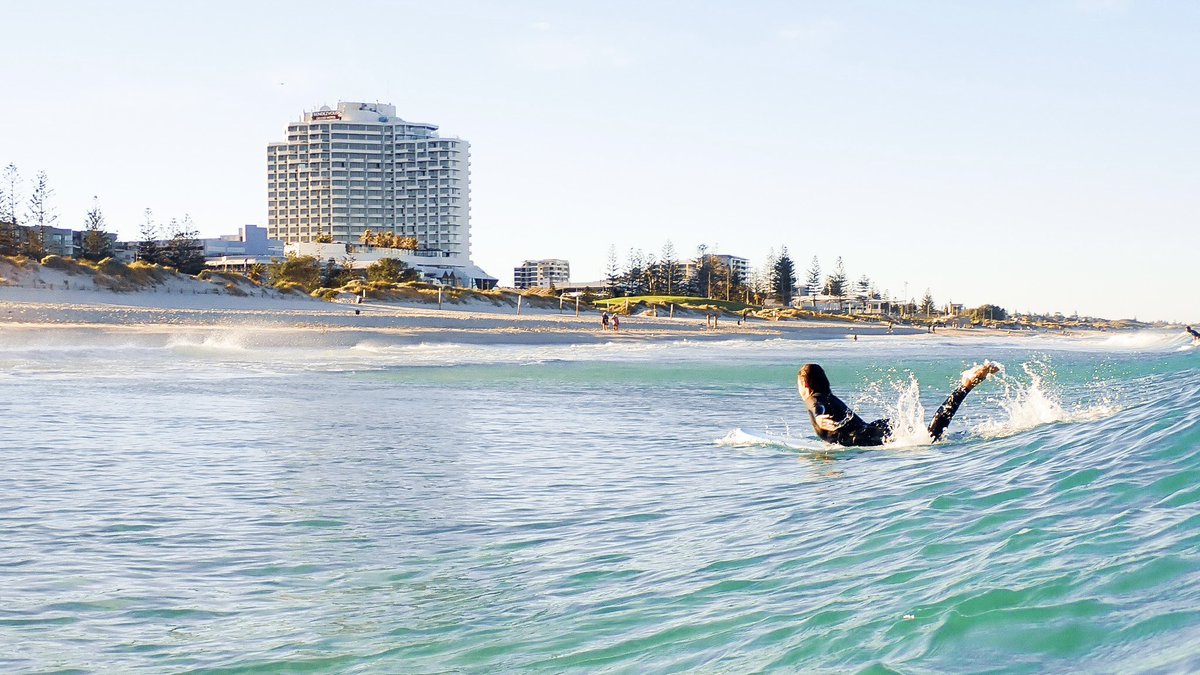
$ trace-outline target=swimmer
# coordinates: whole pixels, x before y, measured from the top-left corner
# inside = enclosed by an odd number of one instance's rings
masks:
[[[807,407],[811,422],[816,433],[824,441],[845,446],[875,446],[884,444],[892,437],[892,428],[890,419],[881,419],[867,423],[831,392],[830,384],[824,371],[818,364],[806,364],[798,371],[797,384],[800,397]],[[939,440],[962,402],[973,388],[985,380],[987,376],[1000,371],[1000,365],[986,361],[981,365],[970,368],[962,373],[960,384],[937,410],[928,428],[929,435],[935,441]]]

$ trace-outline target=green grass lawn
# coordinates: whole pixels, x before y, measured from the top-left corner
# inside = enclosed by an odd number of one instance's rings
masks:
[[[664,308],[672,304],[682,308],[693,309],[715,309],[735,313],[748,309],[756,311],[762,307],[739,302],[683,296],[671,296],[658,295],[654,296],[639,296],[604,299],[593,301],[597,307],[618,309],[623,308],[628,304],[631,308],[640,304],[648,306],[657,305]]]

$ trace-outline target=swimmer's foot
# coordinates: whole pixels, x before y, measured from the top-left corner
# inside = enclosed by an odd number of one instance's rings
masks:
[[[1001,365],[990,361],[986,361],[982,364],[968,369],[962,373],[962,386],[967,387],[974,387],[986,379],[988,375],[994,374],[1003,370]]]

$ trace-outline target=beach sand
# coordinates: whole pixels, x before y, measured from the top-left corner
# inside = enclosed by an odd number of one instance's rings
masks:
[[[602,330],[598,310],[586,310],[577,317],[570,302],[560,310],[524,306],[519,316],[513,307],[482,302],[438,306],[414,302],[382,302],[369,300],[359,305],[326,301],[264,289],[248,296],[229,295],[217,284],[184,276],[146,291],[114,292],[89,286],[91,282],[55,269],[40,268],[36,276],[10,280],[0,288],[0,330],[13,331],[55,326],[65,329],[119,331],[160,331],[171,326],[216,331],[229,328],[274,331],[301,329],[334,332],[386,334],[392,341],[518,344],[584,343],[609,341],[767,339],[842,339],[928,335],[921,329],[895,326],[891,336],[885,323],[750,319],[739,326],[735,318],[722,316],[716,329],[708,328],[702,312],[672,317],[642,315],[622,316],[620,331]],[[984,331],[940,329],[937,334],[978,334]]]

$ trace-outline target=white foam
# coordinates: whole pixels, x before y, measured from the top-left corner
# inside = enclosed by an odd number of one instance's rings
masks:
[[[971,432],[985,438],[994,438],[1006,436],[1047,424],[1093,420],[1109,416],[1117,412],[1118,408],[1108,400],[1069,409],[1063,405],[1061,393],[1054,384],[1054,373],[1047,364],[1039,361],[1032,361],[1020,365],[1028,381],[1002,374],[994,377],[1004,388],[997,400],[1002,412],[1001,416],[983,422],[974,426]]]
[[[800,439],[787,435],[777,435],[761,431],[747,430],[736,428],[714,442],[717,446],[730,447],[782,447],[801,450],[814,450],[829,449],[828,445],[808,439]]]

